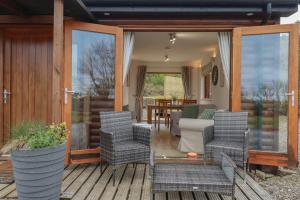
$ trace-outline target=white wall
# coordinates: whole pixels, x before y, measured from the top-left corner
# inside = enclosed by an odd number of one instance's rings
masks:
[[[199,91],[199,95],[200,103],[206,104],[207,103],[212,103],[216,105],[218,109],[229,109],[229,88],[224,82],[224,87],[221,87],[220,84],[220,79],[221,73],[220,75],[222,65],[221,62],[219,54],[219,51],[217,51],[217,53],[215,61],[215,65],[217,65],[219,74],[218,75],[218,82],[216,86],[213,85],[211,81],[210,87],[211,86],[210,92],[211,90],[211,95],[209,99],[205,99],[204,96],[204,76],[202,75],[200,69],[198,74],[199,80],[199,86],[200,84]]]

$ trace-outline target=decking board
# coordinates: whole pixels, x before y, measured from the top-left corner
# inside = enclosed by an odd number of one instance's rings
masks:
[[[116,174],[116,184],[113,188],[112,181],[112,167],[104,167],[104,171],[101,175],[100,172],[99,165],[93,164],[88,165],[72,165],[65,167],[64,176],[62,187],[62,194],[61,199],[84,200],[128,200],[132,199],[141,200],[150,200],[150,193],[151,180],[149,176],[149,166],[144,164],[130,165],[123,166],[117,169]],[[242,171],[239,171],[236,178],[237,184],[235,192],[235,196],[237,200],[270,200],[270,195],[249,176],[247,176],[245,184],[242,178]],[[171,192],[167,193],[158,193],[154,195],[154,200],[164,200],[168,199],[177,200],[230,200],[231,196],[220,195],[212,193],[196,192]],[[5,185],[7,184],[0,184],[0,199],[17,199],[17,194],[15,188],[15,184]]]

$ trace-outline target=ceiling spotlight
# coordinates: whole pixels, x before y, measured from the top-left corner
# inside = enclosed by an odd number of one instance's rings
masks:
[[[174,44],[176,40],[176,34],[174,33],[169,33],[169,35],[170,39],[169,39],[172,45],[173,44]]]
[[[254,15],[254,13],[250,12],[245,14],[248,16],[249,16],[249,17]]]
[[[107,12],[102,13],[105,15],[103,16],[110,16],[110,14],[111,13]]]
[[[164,60],[164,62],[168,62],[170,59],[168,55],[165,55]]]

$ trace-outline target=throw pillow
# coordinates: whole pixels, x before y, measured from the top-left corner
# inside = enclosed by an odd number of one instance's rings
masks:
[[[215,109],[205,109],[201,114],[201,119],[213,119],[215,111],[217,110]]]
[[[129,105],[127,104],[128,105],[123,105],[122,110],[125,111],[129,111]]]
[[[183,107],[182,114],[182,118],[192,118],[196,119],[198,115],[198,112],[199,106],[195,104],[196,105],[186,105]]]

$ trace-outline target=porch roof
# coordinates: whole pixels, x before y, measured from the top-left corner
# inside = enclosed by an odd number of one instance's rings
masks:
[[[211,0],[128,0],[65,0],[64,12],[65,16],[68,16],[83,20],[97,22],[124,19],[196,19],[247,19],[252,20],[263,19],[269,16],[269,19],[277,20],[279,17],[288,16],[296,12],[299,1],[297,0]],[[2,0],[0,3],[0,15],[19,15],[23,16],[40,15],[53,15],[53,0],[43,0],[42,2],[39,0]],[[267,10],[272,12],[267,13]],[[269,2],[269,7],[267,6]]]

